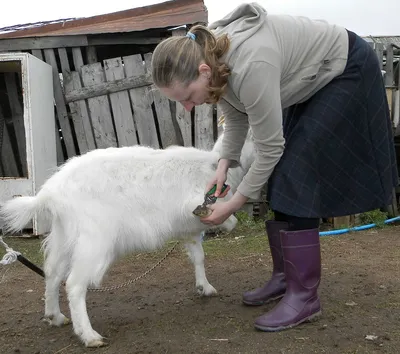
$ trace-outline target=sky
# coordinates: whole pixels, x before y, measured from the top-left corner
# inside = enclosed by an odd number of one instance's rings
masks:
[[[384,35],[400,36],[400,0],[380,0],[375,2],[363,0],[260,0],[256,1],[263,6],[268,12],[278,14],[280,13],[305,16],[312,18],[321,19],[344,26],[350,30],[354,31],[363,36],[371,35],[375,36]],[[0,28],[11,25],[73,17],[87,17],[159,3],[166,0],[133,0],[101,1],[95,2],[91,1],[73,0],[48,2],[49,0],[21,0],[17,1],[7,1],[7,5],[3,5],[0,14]],[[222,6],[223,0],[203,0],[208,10],[209,22],[213,22],[231,11],[242,2],[252,2],[244,0],[229,0]]]

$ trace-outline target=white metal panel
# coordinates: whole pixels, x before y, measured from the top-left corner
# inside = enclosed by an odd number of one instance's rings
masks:
[[[28,174],[28,178],[0,178],[0,203],[13,197],[21,195],[26,196],[32,196],[36,194],[44,182],[57,168],[55,134],[54,103],[52,77],[52,67],[46,63],[27,53],[5,53],[0,55],[0,61],[21,61],[21,67],[22,88],[23,96],[23,108],[26,144],[26,150]],[[45,229],[43,224],[40,219],[35,218],[33,221],[33,234],[42,234],[50,231]]]
[[[54,105],[52,67],[32,55],[28,55],[27,60],[27,74],[26,86],[29,92],[25,92],[26,105],[29,109],[30,114],[29,125],[25,122],[30,139],[31,166],[33,174],[33,188],[35,195],[48,177],[56,171],[57,165],[55,130]],[[34,228],[38,234],[43,234],[49,230],[44,229],[44,224],[38,219],[34,219]]]

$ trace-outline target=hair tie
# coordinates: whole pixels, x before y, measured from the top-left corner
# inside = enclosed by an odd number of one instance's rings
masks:
[[[195,34],[191,33],[193,32],[188,31],[186,35],[187,38],[188,36],[191,40],[195,41],[196,37]]]

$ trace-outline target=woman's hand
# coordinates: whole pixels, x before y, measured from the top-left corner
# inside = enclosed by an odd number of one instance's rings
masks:
[[[217,186],[216,191],[214,194],[217,197],[221,198],[225,197],[231,187],[228,186],[222,195],[221,192],[223,184],[226,182],[227,177],[227,173],[229,166],[229,160],[225,159],[220,159],[218,165],[214,178],[209,181],[206,187],[206,193],[212,189],[215,184]]]
[[[212,214],[207,217],[199,219],[202,223],[209,225],[213,225],[216,226],[221,224],[229,218],[233,213],[237,211],[247,202],[248,198],[244,196],[237,191],[236,192],[233,197],[229,201],[225,202],[219,202],[211,205],[208,207],[212,210]]]

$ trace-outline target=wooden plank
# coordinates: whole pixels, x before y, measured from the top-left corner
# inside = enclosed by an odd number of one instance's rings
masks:
[[[393,121],[395,128],[396,128],[395,133],[396,136],[400,135],[400,123],[399,125],[400,117],[400,91],[398,90],[396,90],[394,94],[393,116]]]
[[[39,59],[43,61],[44,61],[43,56],[42,50],[38,49],[33,49],[32,51],[32,55],[33,55]]]
[[[0,39],[0,51],[14,51],[40,49],[48,49],[66,47],[88,46],[87,36],[83,35],[77,36],[60,36],[38,37],[23,38],[7,39]]]
[[[3,140],[2,144],[1,155],[4,177],[19,177],[20,175],[17,164],[16,158],[8,131],[5,126],[3,133]]]
[[[57,49],[61,66],[61,71],[63,75],[63,76],[70,73],[71,71],[69,62],[67,52],[65,48],[59,48]]]
[[[52,66],[53,72],[53,81],[54,95],[56,106],[56,110],[57,116],[63,139],[66,149],[67,155],[67,159],[76,155],[76,151],[73,139],[67,111],[65,106],[65,102],[61,84],[56,60],[54,51],[51,49],[45,49],[44,52],[45,57],[45,61]]]
[[[390,116],[392,119],[392,112],[393,100],[392,98],[393,94],[393,90],[391,89],[386,88],[386,95],[388,103]]]
[[[59,126],[58,128],[57,118],[55,118],[55,130],[56,144],[57,164],[59,165],[63,163],[64,159],[64,154],[62,148],[60,137]],[[42,50],[32,50],[32,55],[43,61],[44,61]]]
[[[183,145],[186,146],[193,146],[192,131],[192,125],[191,112],[187,111],[186,110],[183,105],[177,102],[173,102],[176,106],[176,117],[181,133],[183,140]]]
[[[5,81],[11,112],[14,129],[17,143],[17,147],[18,151],[16,155],[16,159],[20,161],[23,177],[28,177],[27,157],[26,148],[26,138],[24,120],[24,113],[22,104],[22,97],[19,97],[16,78],[15,73],[4,73]]]
[[[395,187],[393,189],[392,202],[389,206],[388,204],[387,210],[390,218],[391,217],[397,217],[399,214],[399,212],[397,204],[396,192],[396,188]]]
[[[9,135],[6,124],[4,115],[3,114],[1,106],[0,107],[0,122],[3,126],[2,128],[3,132],[1,137],[0,135],[0,151],[1,157],[2,173],[1,177],[19,177],[19,173],[14,153]]]
[[[96,145],[91,121],[87,105],[84,99],[80,101],[72,102],[69,105],[73,122],[75,129],[76,137],[79,145],[80,153],[82,154],[88,151],[95,149]],[[66,76],[65,81],[65,89],[66,91],[78,89],[82,87],[81,80],[79,73],[75,71],[70,73],[70,76]]]
[[[384,47],[383,43],[375,43],[375,52],[377,56],[379,61],[381,71],[383,68],[383,53]]]
[[[70,110],[73,124],[80,154],[84,154],[90,150],[95,148],[94,139],[88,114],[86,105],[84,101],[80,101],[76,102],[68,103]],[[71,71],[66,50],[65,48],[59,48],[58,50],[64,82],[64,90],[67,92],[75,89],[81,87],[79,74],[75,71],[75,75],[71,75]],[[89,128],[85,131],[85,126]]]
[[[392,86],[394,83],[393,61],[394,59],[393,51],[393,47],[390,45],[387,46],[386,57],[386,62],[385,69],[386,73],[385,78],[385,85],[388,86]]]
[[[64,158],[64,154],[61,142],[60,130],[57,119],[55,119],[55,130],[56,146],[57,164],[58,166],[62,164],[65,160]]]
[[[192,131],[192,123],[191,112],[186,111],[186,109],[179,102],[175,102],[176,110],[175,108],[176,114],[176,118],[181,131],[184,146],[193,146]],[[187,33],[186,29],[180,28],[172,31],[172,36],[181,36]]]
[[[211,150],[214,144],[213,131],[213,105],[207,104],[203,104],[195,107],[195,147],[207,150]]]
[[[83,59],[82,52],[80,47],[73,47],[72,50],[73,59],[75,70],[76,71],[80,74],[80,70],[84,64]]]
[[[164,38],[156,37],[139,37],[135,34],[136,35],[129,35],[124,34],[120,35],[113,35],[112,37],[108,37],[101,35],[97,37],[92,35],[88,37],[88,46],[111,45],[116,45],[120,44],[125,45],[143,45],[158,44]]]
[[[217,114],[216,112],[217,117],[218,127],[217,125],[218,137],[222,134],[223,130],[223,125],[222,127],[223,121],[220,120],[224,120],[223,115],[222,109],[221,109],[220,105],[217,104]]]
[[[90,46],[86,47],[86,53],[87,63],[89,64],[93,64],[98,62],[97,57],[96,48],[93,46]]]
[[[108,96],[104,95],[87,99],[88,105],[96,144],[97,148],[117,147],[117,143],[113,125]],[[92,64],[86,65],[81,68],[83,84],[86,86],[102,83],[105,81],[104,72],[100,62]]]
[[[400,90],[400,59],[397,65],[397,73],[398,77],[397,84],[398,82],[397,86],[397,89]],[[399,54],[400,56],[400,53]]]
[[[103,82],[98,84],[94,84],[88,87],[84,87],[78,90],[75,90],[66,94],[65,100],[68,103],[80,100],[91,98],[102,95],[105,95],[131,89],[144,87],[152,84],[151,76],[148,74],[142,74],[118,80],[111,82]]]
[[[345,216],[335,217],[333,219],[333,227],[336,228],[346,228],[350,226],[350,215]]]
[[[115,127],[118,141],[118,146],[129,146],[138,144],[132,111],[128,91],[121,91],[116,93],[112,93],[109,95],[114,118]],[[104,61],[104,68],[106,80],[110,82],[125,78],[123,63],[121,58],[112,58]]]
[[[151,106],[153,96],[149,94],[149,89],[146,87],[138,87],[140,88],[130,89],[129,92],[132,104],[133,112],[139,138],[139,143],[142,145],[146,145],[158,148],[160,147],[155,123],[153,113]],[[140,75],[145,75],[145,67],[142,60],[141,55],[134,55],[123,57],[125,72],[127,77],[134,77]]]
[[[172,36],[182,36],[186,35],[187,31],[186,28],[178,28],[174,30],[172,30]]]
[[[161,141],[161,147],[166,148],[172,145],[179,145],[179,140],[174,121],[175,120],[172,116],[171,111],[169,100],[161,94],[159,90],[154,87],[151,91],[153,98],[154,103],[157,116]],[[152,53],[147,53],[144,56],[146,70],[151,75],[151,65]]]

